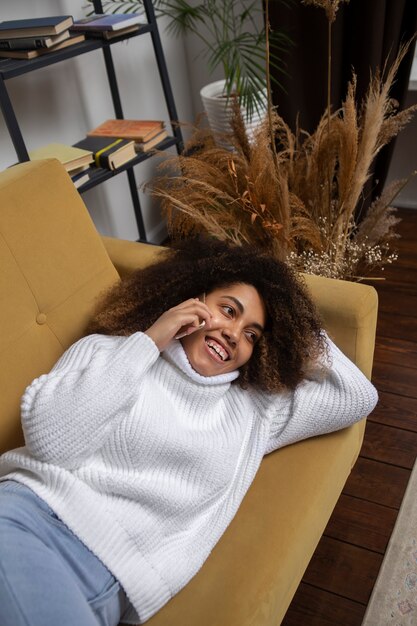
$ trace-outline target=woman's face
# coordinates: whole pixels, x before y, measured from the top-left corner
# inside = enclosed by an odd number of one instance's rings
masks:
[[[266,322],[266,313],[264,303],[256,289],[251,285],[239,283],[217,289],[206,295],[205,302],[212,314],[210,329],[206,326],[181,339],[184,350],[193,369],[203,376],[212,376],[233,371],[241,367],[250,359],[255,345],[261,336]]]

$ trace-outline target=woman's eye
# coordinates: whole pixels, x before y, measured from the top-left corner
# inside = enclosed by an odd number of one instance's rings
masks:
[[[256,343],[257,337],[254,333],[250,332],[246,333],[246,335],[247,337],[251,343]]]
[[[228,305],[222,305],[222,308],[225,313],[229,316],[232,317],[234,313],[234,308]]]

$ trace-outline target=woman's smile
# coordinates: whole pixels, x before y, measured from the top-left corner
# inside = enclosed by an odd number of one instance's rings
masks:
[[[230,354],[229,352],[222,343],[214,338],[210,337],[205,337],[205,342],[209,355],[216,361],[224,362],[230,359]]]

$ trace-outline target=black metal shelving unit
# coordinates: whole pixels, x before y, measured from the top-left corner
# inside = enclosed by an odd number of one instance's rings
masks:
[[[29,161],[28,153],[5,82],[13,78],[68,59],[100,49],[102,50],[105,65],[116,119],[124,119],[120,95],[112,56],[111,47],[121,41],[146,34],[150,34],[172,130],[172,136],[167,137],[158,146],[158,150],[164,150],[172,146],[176,146],[178,153],[183,151],[183,140],[181,131],[178,124],[178,118],[152,1],[148,0],[143,0],[147,23],[141,26],[138,31],[108,40],[100,39],[88,39],[75,45],[28,60],[0,59],[0,106],[19,161]],[[97,168],[87,182],[77,190],[82,193],[124,171],[126,172],[139,233],[140,241],[147,241],[147,239],[133,167],[152,156],[152,152],[138,154],[135,158],[114,171]],[[94,9],[96,13],[103,13],[102,0],[94,0]]]

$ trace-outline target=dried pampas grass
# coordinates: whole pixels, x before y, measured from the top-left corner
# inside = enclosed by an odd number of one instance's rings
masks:
[[[336,14],[338,10],[340,4],[344,2],[348,3],[350,0],[302,0],[302,4],[316,6],[316,7],[324,9],[327,18],[330,23],[334,22],[336,18]]]
[[[264,121],[249,142],[239,107],[235,102],[231,136],[219,137],[209,129],[197,126],[183,156],[175,157],[162,164],[163,174],[149,185],[153,195],[161,199],[172,238],[182,237],[202,231],[221,239],[228,239],[238,243],[249,242],[265,249],[302,271],[337,278],[359,280],[397,258],[390,245],[395,238],[395,226],[398,220],[391,202],[407,181],[398,181],[387,188],[368,210],[366,216],[361,216],[364,187],[370,176],[372,166],[381,148],[402,130],[416,110],[417,105],[399,113],[397,103],[391,99],[389,94],[399,66],[410,44],[404,44],[392,65],[371,77],[368,90],[360,108],[356,103],[356,75],[352,75],[342,107],[333,113],[329,102],[314,132],[310,134],[298,128],[294,133],[271,105]],[[328,0],[306,2],[325,8],[330,23],[338,8],[340,2]],[[232,149],[224,148],[226,141]]]

